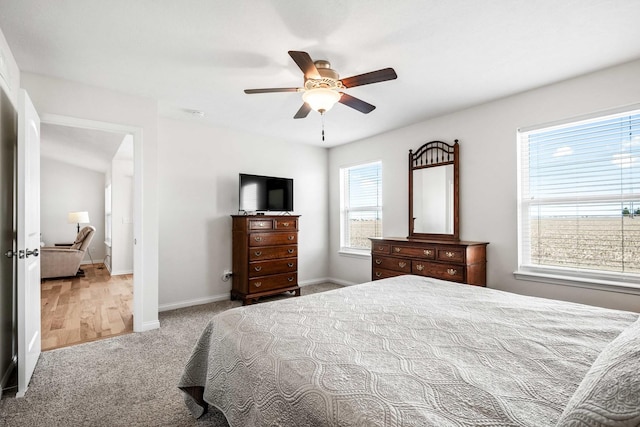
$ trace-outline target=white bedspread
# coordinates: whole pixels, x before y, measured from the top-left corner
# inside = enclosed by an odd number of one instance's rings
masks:
[[[233,427],[254,426],[553,426],[578,385],[602,349],[638,318],[638,314],[525,296],[415,276],[402,276],[312,295],[232,309],[215,316],[205,329],[186,366],[179,385],[186,393],[185,400],[195,416],[200,416],[209,404],[219,408]]]

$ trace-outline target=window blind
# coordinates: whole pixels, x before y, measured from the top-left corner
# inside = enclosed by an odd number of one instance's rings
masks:
[[[640,273],[640,110],[520,133],[519,237],[520,261],[521,267],[540,267],[564,270],[573,275],[602,272],[608,275],[635,275]]]
[[[341,169],[342,194],[341,225],[341,247],[352,249],[370,249],[370,237],[380,237],[382,233],[382,179],[381,162],[375,162]]]

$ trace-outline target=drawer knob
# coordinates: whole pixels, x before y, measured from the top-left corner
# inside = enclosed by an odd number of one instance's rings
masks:
[[[383,246],[379,246],[378,249],[380,251],[384,251],[385,248]]]
[[[294,263],[288,263],[288,265],[287,263],[288,267],[293,268],[294,267]]]
[[[445,255],[450,258],[454,257],[455,253],[453,252],[447,251],[446,250]]]
[[[265,225],[265,223],[263,222],[259,222],[258,225],[260,227],[264,227]]]
[[[261,286],[263,284],[260,282],[254,282],[254,285],[256,288]]]
[[[261,256],[262,254],[262,252],[260,251],[255,251],[254,254],[256,256]]]
[[[254,237],[254,239],[257,243],[258,242],[262,241],[262,237],[258,236]]]
[[[402,261],[398,263],[398,266],[401,268],[407,267],[405,266],[407,265],[406,262],[402,262]]]
[[[401,248],[397,247],[395,247],[394,250],[396,253],[400,253],[401,252]]]
[[[293,277],[289,277],[288,280],[290,282],[291,282],[295,279]]]
[[[375,262],[378,266],[379,265],[382,263],[382,260],[378,259],[376,259]]]
[[[377,278],[381,277],[382,273],[381,272],[377,272],[375,273],[376,277],[379,277]]]
[[[288,240],[294,240],[295,236],[291,235],[289,237],[288,235]]]
[[[432,254],[432,250],[423,250],[424,255],[428,256]]]
[[[258,266],[254,267],[255,271],[259,272],[259,270],[260,272],[262,268],[261,266]]]
[[[294,253],[294,249],[289,249],[286,251],[290,254]]]
[[[289,222],[283,222],[283,224],[282,222],[283,226],[288,227],[289,226]]]
[[[419,271],[423,271],[424,269],[424,265],[422,264],[418,264],[416,267],[417,270]]]
[[[457,274],[457,270],[455,269],[453,269],[449,268],[448,270],[447,268],[447,273],[452,276]]]

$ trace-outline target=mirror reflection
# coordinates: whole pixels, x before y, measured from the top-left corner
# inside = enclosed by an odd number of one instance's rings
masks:
[[[453,165],[413,170],[413,189],[414,193],[413,208],[414,233],[447,234],[453,234],[454,204],[454,173]]]
[[[431,141],[424,144],[415,151],[409,149],[409,239],[418,239],[429,240],[433,239],[459,241],[459,186],[458,182],[459,170],[458,139],[452,145],[442,141]]]

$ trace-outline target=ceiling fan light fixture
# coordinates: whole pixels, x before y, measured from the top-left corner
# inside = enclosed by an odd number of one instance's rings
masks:
[[[329,110],[339,101],[341,94],[335,90],[327,88],[313,88],[305,91],[302,96],[303,101],[307,103],[314,110],[318,112],[323,113]]]

